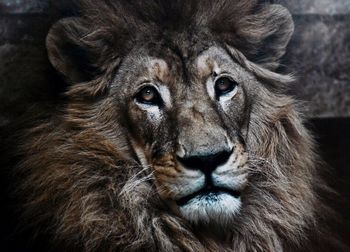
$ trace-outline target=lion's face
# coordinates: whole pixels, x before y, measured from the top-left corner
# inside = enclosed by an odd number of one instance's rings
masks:
[[[221,232],[227,232],[240,247],[239,236],[250,244],[243,251],[250,250],[253,234],[264,234],[272,245],[258,248],[265,250],[279,246],[278,241],[270,238],[279,233],[299,233],[301,220],[295,208],[308,185],[308,169],[296,169],[307,164],[298,153],[308,149],[307,138],[291,99],[280,91],[292,78],[274,72],[293,32],[293,23],[289,12],[279,5],[260,4],[256,1],[192,1],[175,1],[170,4],[166,1],[109,1],[101,6],[101,1],[87,1],[82,16],[63,19],[53,26],[47,38],[47,46],[50,62],[65,79],[67,85],[66,100],[62,106],[63,116],[58,115],[61,129],[68,137],[51,142],[57,151],[68,149],[56,147],[56,143],[73,148],[72,153],[77,153],[68,164],[56,165],[67,173],[77,172],[77,176],[66,175],[73,185],[86,185],[86,189],[61,206],[68,214],[85,211],[73,219],[82,224],[81,216],[94,221],[87,224],[95,230],[95,219],[107,234],[114,237],[124,237],[126,232],[159,236],[162,244],[171,244],[164,240],[165,233],[182,235],[173,240],[186,243],[189,233],[184,232],[186,220],[195,226],[195,231],[221,236]],[[87,198],[91,204],[83,203],[92,212],[87,212],[77,204]],[[145,236],[136,242],[141,244],[150,239]],[[176,249],[164,245],[163,251],[172,251]],[[305,139],[306,143],[298,145],[298,151],[293,146]],[[190,250],[186,244],[180,250]],[[69,209],[68,204],[78,209]],[[295,193],[299,188],[303,193]],[[296,227],[292,232],[288,227]],[[259,236],[258,241],[266,238]]]
[[[245,137],[248,107],[247,93],[250,88],[246,85],[255,85],[252,77],[240,66],[232,58],[226,50],[218,46],[213,45],[198,53],[193,53],[192,57],[184,58],[178,53],[169,50],[165,53],[155,53],[148,50],[139,50],[125,60],[119,70],[112,87],[112,94],[118,103],[116,106],[125,108],[126,127],[130,129],[130,139],[135,153],[144,168],[153,172],[157,191],[161,198],[168,203],[173,210],[186,219],[195,223],[228,223],[239,211],[242,206],[242,199],[247,181],[247,155],[245,147]]]

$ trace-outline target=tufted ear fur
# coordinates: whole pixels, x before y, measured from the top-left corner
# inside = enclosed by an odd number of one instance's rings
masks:
[[[235,20],[229,21],[221,28],[217,25],[219,32],[222,33],[227,43],[242,51],[245,56],[250,60],[261,65],[267,69],[274,70],[278,67],[280,58],[285,54],[286,48],[294,31],[294,23],[291,15],[285,7],[277,4],[265,4],[263,5],[257,5],[248,13]]]
[[[92,50],[84,41],[84,35],[88,35],[88,31],[79,18],[74,17],[72,18],[66,18],[61,20],[54,24],[49,33],[46,40],[46,43],[49,59],[51,63],[59,73],[63,75],[69,84],[92,80],[97,70],[93,63],[96,56]]]
[[[280,5],[267,5],[257,13],[243,19],[238,30],[238,35],[244,37],[247,42],[252,45],[253,49],[251,52],[247,52],[248,57],[252,57],[256,63],[258,63],[269,69],[273,70],[278,67],[280,58],[285,54],[287,46],[294,31],[294,23],[291,15],[287,9]]]
[[[87,17],[73,17],[62,19],[52,26],[46,40],[46,45],[50,62],[59,73],[62,74],[68,84],[72,84],[91,81],[100,76],[110,73],[112,67],[116,68],[116,64],[120,61],[120,58],[123,53],[122,45],[124,44],[123,28],[117,20],[113,23],[106,24],[91,15]]]

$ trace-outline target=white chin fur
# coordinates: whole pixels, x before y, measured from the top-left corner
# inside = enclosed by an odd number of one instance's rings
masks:
[[[239,211],[241,207],[241,198],[236,198],[228,194],[223,193],[210,197],[204,196],[198,196],[189,201],[186,205],[180,207],[180,211],[183,217],[189,221],[195,224],[204,224],[215,223],[221,226],[229,225],[232,221],[234,217]]]

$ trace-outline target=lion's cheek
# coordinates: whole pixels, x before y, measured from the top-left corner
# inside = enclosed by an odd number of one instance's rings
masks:
[[[175,215],[181,216],[180,209],[179,211],[179,206],[177,205],[176,200],[181,191],[179,187],[176,182],[177,180],[178,182],[177,176],[174,176],[175,177],[164,175],[165,174],[155,172],[155,183],[157,192],[159,196],[163,201]],[[175,168],[169,167],[167,167],[167,170],[170,171]],[[170,172],[169,174],[173,174],[174,175],[174,172]],[[163,170],[164,168],[160,169]]]
[[[178,178],[179,177],[177,172],[175,171],[173,167],[166,167],[162,166],[164,167],[154,167],[154,172],[155,182],[158,194],[159,194],[162,199],[167,200],[176,198],[176,194],[178,193],[178,188],[177,184]]]
[[[152,160],[152,167],[154,171],[155,181],[158,193],[161,198],[165,200],[174,199],[178,190],[176,185],[181,175],[181,170],[178,168],[173,156],[171,155],[167,155],[160,158]]]

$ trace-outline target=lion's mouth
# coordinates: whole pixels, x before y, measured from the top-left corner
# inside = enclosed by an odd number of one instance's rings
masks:
[[[239,191],[227,189],[227,188],[212,186],[206,186],[200,190],[184,197],[176,201],[177,205],[181,207],[189,203],[192,199],[197,198],[202,198],[206,200],[210,200],[214,199],[220,194],[228,194],[235,198],[240,198],[241,194]]]

